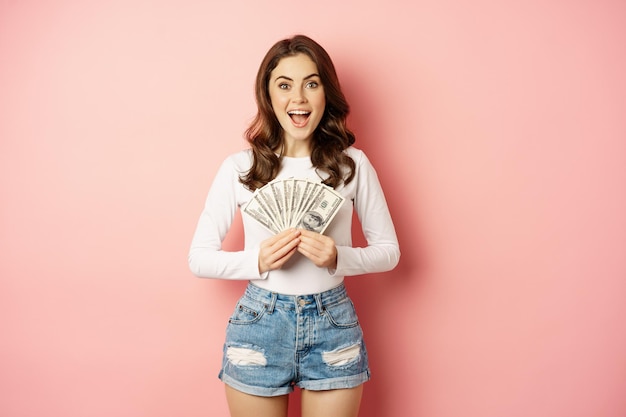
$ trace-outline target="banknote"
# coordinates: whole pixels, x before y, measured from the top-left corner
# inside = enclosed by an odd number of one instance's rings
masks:
[[[271,232],[275,234],[288,228],[302,228],[320,233],[324,232],[335,216],[346,199],[332,188],[321,183],[312,181],[308,179],[288,178],[275,180],[256,190],[249,202],[243,208],[243,212],[249,215]]]
[[[265,209],[267,214],[271,218],[275,225],[279,230],[283,230],[284,228],[282,221],[280,210],[278,208],[278,202],[274,193],[273,188],[270,183],[267,187],[260,188],[253,198],[257,198],[259,202]]]
[[[275,221],[270,217],[266,207],[263,206],[258,198],[252,198],[246,205],[243,211],[249,215],[271,232],[275,234],[281,231],[275,224]]]
[[[323,187],[315,195],[311,202],[305,209],[303,213],[299,218],[299,222],[295,227],[303,228],[314,231],[319,233],[323,233],[338,211],[344,201],[343,197],[337,194],[334,190],[329,187]]]

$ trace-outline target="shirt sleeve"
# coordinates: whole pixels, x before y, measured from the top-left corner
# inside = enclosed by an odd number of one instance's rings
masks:
[[[234,158],[230,157],[223,162],[217,173],[208,193],[205,204],[196,228],[189,253],[188,260],[191,271],[197,276],[203,278],[218,278],[235,280],[256,279],[263,279],[267,275],[261,276],[258,269],[258,248],[230,252],[222,250],[222,243],[230,228],[236,212],[238,208],[237,195],[242,186],[238,181],[240,173],[235,163]]]
[[[364,153],[360,152],[356,161],[358,172],[353,181],[357,181],[354,204],[367,243],[367,247],[359,247],[337,246],[337,269],[330,273],[347,276],[390,271],[398,264],[400,256],[399,246],[394,226],[383,191],[376,172],[370,161]]]

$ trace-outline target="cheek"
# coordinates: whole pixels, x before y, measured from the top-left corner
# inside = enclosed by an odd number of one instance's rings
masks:
[[[278,95],[276,95],[271,93],[269,94],[270,102],[270,103],[273,109],[275,110],[280,107],[281,103],[281,97]]]
[[[320,97],[319,97],[316,103],[316,105],[320,110],[322,112],[325,110],[326,104],[325,96],[323,95]]]
[[[320,121],[323,117],[325,113],[325,109],[326,105],[325,100],[322,100],[318,103],[317,108],[317,115]]]

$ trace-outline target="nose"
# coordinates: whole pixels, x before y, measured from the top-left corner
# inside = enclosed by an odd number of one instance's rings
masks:
[[[295,103],[303,103],[307,101],[305,93],[304,88],[293,89],[294,92],[292,97],[292,101]]]

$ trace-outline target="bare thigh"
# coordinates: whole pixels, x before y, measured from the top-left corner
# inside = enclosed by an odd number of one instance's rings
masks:
[[[226,390],[226,395],[231,417],[287,417],[288,409],[288,395],[272,397],[266,397],[250,395],[237,390],[225,384]]]
[[[357,417],[361,400],[363,389],[363,385],[349,389],[340,389],[324,391],[316,391],[302,390],[301,402],[302,410],[302,417],[326,417],[330,416],[337,417]]]

